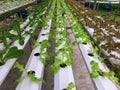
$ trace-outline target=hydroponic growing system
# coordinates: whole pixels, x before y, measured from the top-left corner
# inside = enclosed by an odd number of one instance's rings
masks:
[[[120,45],[120,27],[116,22],[109,19],[104,18],[100,16],[94,11],[89,8],[87,8],[73,0],[42,0],[39,4],[34,0],[4,0],[0,2],[0,19],[1,23],[6,22],[6,26],[0,27],[0,90],[60,90],[119,90],[120,88]],[[76,45],[79,49],[83,58],[85,65],[84,65],[87,69],[88,73],[87,73],[90,78],[92,84],[94,88],[93,89],[89,89],[90,86],[81,88],[78,87],[82,84],[77,83],[77,80],[83,80],[78,78],[76,81],[72,64],[75,62],[74,57],[75,50],[72,46]],[[46,71],[54,76],[48,78],[52,78],[52,81],[46,82],[49,81],[45,79],[47,76]],[[24,11],[28,6],[30,10],[28,15],[28,13],[21,13],[20,10]],[[7,23],[8,18],[12,16],[14,17],[13,20]],[[73,41],[69,38],[72,34],[75,40]],[[24,20],[23,18],[24,14],[28,16]],[[7,86],[11,86],[14,85],[12,88],[7,88]],[[46,89],[47,85],[52,86]],[[19,12],[20,16],[15,14]],[[9,76],[12,72],[13,76]],[[82,73],[81,71],[76,73]]]

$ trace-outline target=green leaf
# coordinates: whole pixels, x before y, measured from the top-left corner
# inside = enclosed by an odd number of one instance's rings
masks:
[[[74,45],[79,44],[77,43],[79,42],[75,41],[71,43]]]
[[[9,34],[7,30],[2,30],[0,33],[1,33],[0,38],[0,39],[6,48],[7,46],[8,48],[7,37],[8,39],[8,34]]]
[[[52,64],[54,65],[51,65],[49,69],[51,73],[57,73],[59,71],[60,67],[60,66],[56,64]]]
[[[0,60],[2,60],[3,56],[3,55],[0,51]]]
[[[93,78],[97,78],[99,75],[100,74],[96,72],[92,72],[91,74],[90,72],[90,76]]]
[[[13,34],[10,34],[9,37],[11,40],[17,40],[18,38],[18,36]]]
[[[3,56],[6,52],[8,49],[9,48],[4,48],[6,49],[0,50],[0,61],[3,60]]]
[[[51,46],[48,40],[43,40],[41,43],[41,50],[44,50],[42,49],[47,48]]]
[[[21,82],[24,78],[25,77],[21,77],[16,80],[17,83]]]
[[[74,38],[79,38],[81,36],[78,34],[73,35],[76,37]]]
[[[6,54],[3,59],[5,61],[9,60],[7,59],[17,58],[23,55],[24,51],[22,50],[20,50],[16,47],[14,46],[10,48]]]
[[[18,34],[21,34],[21,30],[19,21],[15,20],[13,23],[13,25],[12,25],[14,30],[17,31]]]
[[[19,44],[22,45],[24,44],[24,40],[25,38],[21,36],[19,38]]]
[[[33,33],[30,31],[26,31],[25,34],[30,35],[33,39],[37,40],[38,36]]]
[[[35,76],[35,72],[31,70],[31,72],[30,70],[27,74],[31,79],[31,80],[35,82],[40,82],[41,80],[44,84],[46,82],[42,79],[44,78],[39,78]],[[34,73],[33,74],[33,72],[34,72]]]
[[[61,44],[64,42],[62,41],[64,40],[60,39],[55,43],[56,48],[57,47]]]
[[[21,70],[19,71],[22,72],[27,72],[27,71],[22,64],[21,64],[17,62],[14,64],[14,68]]]
[[[67,90],[72,90],[75,86],[73,82],[69,83],[69,84],[67,88]]]
[[[40,43],[35,40],[33,41],[34,45],[33,48],[37,48],[36,47],[40,46]]]

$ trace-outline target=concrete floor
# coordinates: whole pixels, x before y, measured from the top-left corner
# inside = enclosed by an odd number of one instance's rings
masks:
[[[68,28],[67,31],[69,33],[69,37],[71,41],[71,45],[72,48],[74,52],[72,56],[73,56],[73,66],[72,66],[74,78],[76,87],[77,90],[96,90],[96,89],[93,82],[92,83],[92,79],[90,77],[89,72],[85,63],[84,59],[80,50],[78,46],[78,44],[74,45],[72,43],[73,41],[74,43],[75,39],[73,32],[70,28]],[[67,24],[67,28],[68,27],[70,27],[69,20],[68,22],[67,18],[66,16],[65,20]]]
[[[81,52],[78,46],[79,45],[72,45],[71,43],[71,46],[74,52],[73,55],[73,66],[72,66],[74,78],[76,87],[77,90],[95,90],[94,84],[93,83],[89,75],[89,73],[84,60]],[[72,34],[69,35],[69,37],[73,43],[75,40],[74,36],[71,30],[69,30],[67,31]]]

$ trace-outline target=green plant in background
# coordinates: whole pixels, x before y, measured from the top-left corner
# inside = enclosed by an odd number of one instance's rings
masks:
[[[23,30],[20,28],[20,24],[19,21],[15,20],[11,26],[11,30],[12,29],[18,34],[10,34],[9,37],[10,39],[16,41],[14,40],[19,40],[19,44],[22,45],[24,44],[24,40],[25,38],[22,34]]]
[[[47,9],[46,5],[47,6],[51,3],[49,2],[51,1],[47,0],[45,1],[44,1],[34,7],[33,10],[34,13],[31,14],[32,17],[29,17],[30,22],[30,26],[33,27],[35,25],[37,25],[37,28],[40,28],[44,26],[44,27],[47,26],[47,21],[48,19],[46,17],[46,12],[45,12]]]
[[[14,64],[14,68],[17,69],[21,70],[19,71],[21,72],[25,72],[23,73],[27,74],[28,77],[34,82],[41,82],[45,83],[46,82],[42,79],[44,78],[39,78],[35,76],[35,71],[32,70],[28,72],[27,73],[27,69],[24,68],[24,66],[17,62]],[[22,80],[26,77],[22,77],[18,79],[17,82],[23,81]]]
[[[73,1],[71,1],[72,3],[67,2],[71,5],[69,6],[73,8],[71,9],[74,9],[75,12],[78,12],[77,16],[81,16],[80,15],[82,16],[77,18],[80,19],[84,19],[81,21],[85,21],[83,22],[87,23],[87,26],[94,29],[94,33],[93,37],[96,43],[103,49],[108,53],[110,54],[109,57],[110,58],[114,58],[116,61],[116,59],[119,60],[119,56],[118,58],[117,55],[115,55],[111,54],[112,51],[116,51],[114,52],[119,53],[120,51],[120,50],[116,49],[120,47],[118,46],[119,44],[114,41],[116,40],[113,40],[113,36],[114,37],[118,38],[119,31],[118,33],[113,27],[112,29],[112,25],[114,25],[116,29],[120,27],[117,27],[118,24],[107,18],[105,20],[105,18],[103,19],[102,17],[98,17],[99,15],[97,13],[87,9],[81,6]],[[102,42],[103,44],[103,40],[105,44],[100,45]],[[94,13],[89,13],[92,12]],[[82,14],[84,15],[81,15]],[[94,18],[95,17],[97,18]],[[106,30],[103,30],[104,29]]]
[[[84,42],[85,43],[90,42],[90,38],[87,33],[86,33],[82,27],[82,25],[80,25],[80,24],[77,19],[78,18],[75,18],[69,9],[66,5],[65,2],[62,2],[62,6],[63,6],[65,12],[69,17],[71,28],[75,33],[74,37],[79,40],[72,43],[75,44],[77,44],[75,43],[80,44]],[[80,40],[80,38],[81,38],[81,39]]]
[[[17,58],[23,55],[24,51],[20,49],[16,48],[18,47],[13,46],[13,47],[6,48],[2,50],[0,50],[0,65],[1,65],[5,64],[6,61],[10,59]]]
[[[9,35],[8,30],[2,29],[4,30],[0,30],[0,39],[1,43],[3,43],[5,47],[8,47],[9,46],[7,40],[7,39]]]

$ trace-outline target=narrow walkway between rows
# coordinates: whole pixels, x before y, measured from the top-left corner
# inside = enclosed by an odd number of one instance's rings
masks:
[[[74,35],[71,29],[70,28],[69,22],[66,20],[65,20],[67,24],[68,29],[67,30],[69,34],[69,37],[71,41],[71,46],[72,48],[74,53],[73,54],[73,67],[72,65],[73,73],[74,77],[76,86],[76,90],[96,90],[93,82],[92,81],[92,80],[89,75],[89,72],[86,65],[81,52],[77,44],[76,45],[72,45],[72,42],[76,41],[75,40]]]

